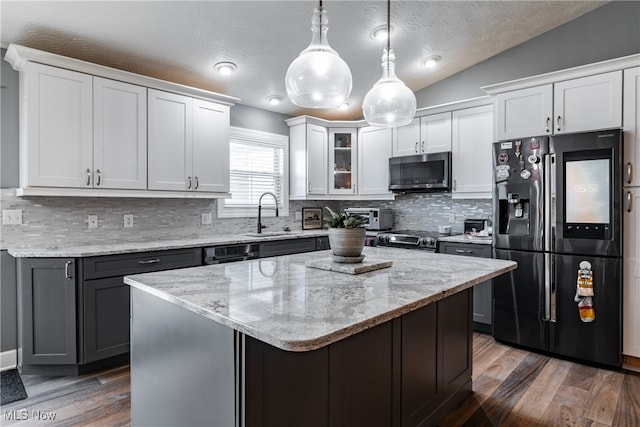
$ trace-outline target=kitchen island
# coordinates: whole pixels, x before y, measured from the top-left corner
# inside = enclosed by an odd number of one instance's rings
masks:
[[[471,286],[516,268],[515,262],[472,258],[386,248],[364,248],[365,260],[392,260],[392,267],[355,275],[306,267],[306,261],[328,258],[330,253],[326,251],[137,275],[124,277],[131,288],[131,408],[133,425],[288,426],[402,426],[435,424],[471,391]]]

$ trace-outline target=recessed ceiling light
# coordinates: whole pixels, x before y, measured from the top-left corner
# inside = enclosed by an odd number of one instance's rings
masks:
[[[339,110],[342,110],[343,111],[348,109],[350,105],[349,102],[345,102],[339,106]]]
[[[214,70],[221,74],[222,75],[226,76],[231,74],[237,70],[237,65],[231,62],[219,62],[214,65]]]
[[[422,61],[422,65],[427,68],[434,68],[441,59],[441,57],[437,55],[433,55],[423,59]]]
[[[376,27],[370,33],[370,37],[375,40],[382,42],[386,41],[388,36],[387,33],[387,24]],[[394,30],[393,26],[390,27],[390,31],[393,35]]]
[[[282,97],[276,95],[272,95],[272,96],[267,97],[267,101],[270,105],[275,106],[279,105],[282,101]]]

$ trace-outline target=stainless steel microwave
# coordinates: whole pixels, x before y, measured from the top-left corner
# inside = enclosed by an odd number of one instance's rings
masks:
[[[451,191],[451,152],[441,152],[439,153],[434,153],[397,157],[393,157],[389,159],[389,190],[396,192],[416,192]]]
[[[360,215],[366,217],[368,221],[364,228],[370,230],[387,230],[393,228],[393,211],[389,208],[347,208],[344,212],[354,215]]]

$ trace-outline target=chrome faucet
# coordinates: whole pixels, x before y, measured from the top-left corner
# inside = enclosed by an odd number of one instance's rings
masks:
[[[260,196],[258,204],[258,216],[257,229],[257,233],[261,233],[262,232],[262,228],[266,228],[266,226],[262,225],[261,220],[261,212],[262,208],[261,204],[262,198],[266,195],[271,195],[273,198],[275,202],[275,216],[278,217],[279,215],[278,204],[278,200],[275,194],[271,192],[265,192]]]

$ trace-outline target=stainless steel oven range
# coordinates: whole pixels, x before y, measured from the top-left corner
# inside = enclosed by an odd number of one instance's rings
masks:
[[[410,249],[426,250],[427,251],[436,252],[438,238],[443,236],[437,232],[432,231],[400,230],[402,231],[391,231],[378,233],[376,237],[376,246],[399,247]]]

